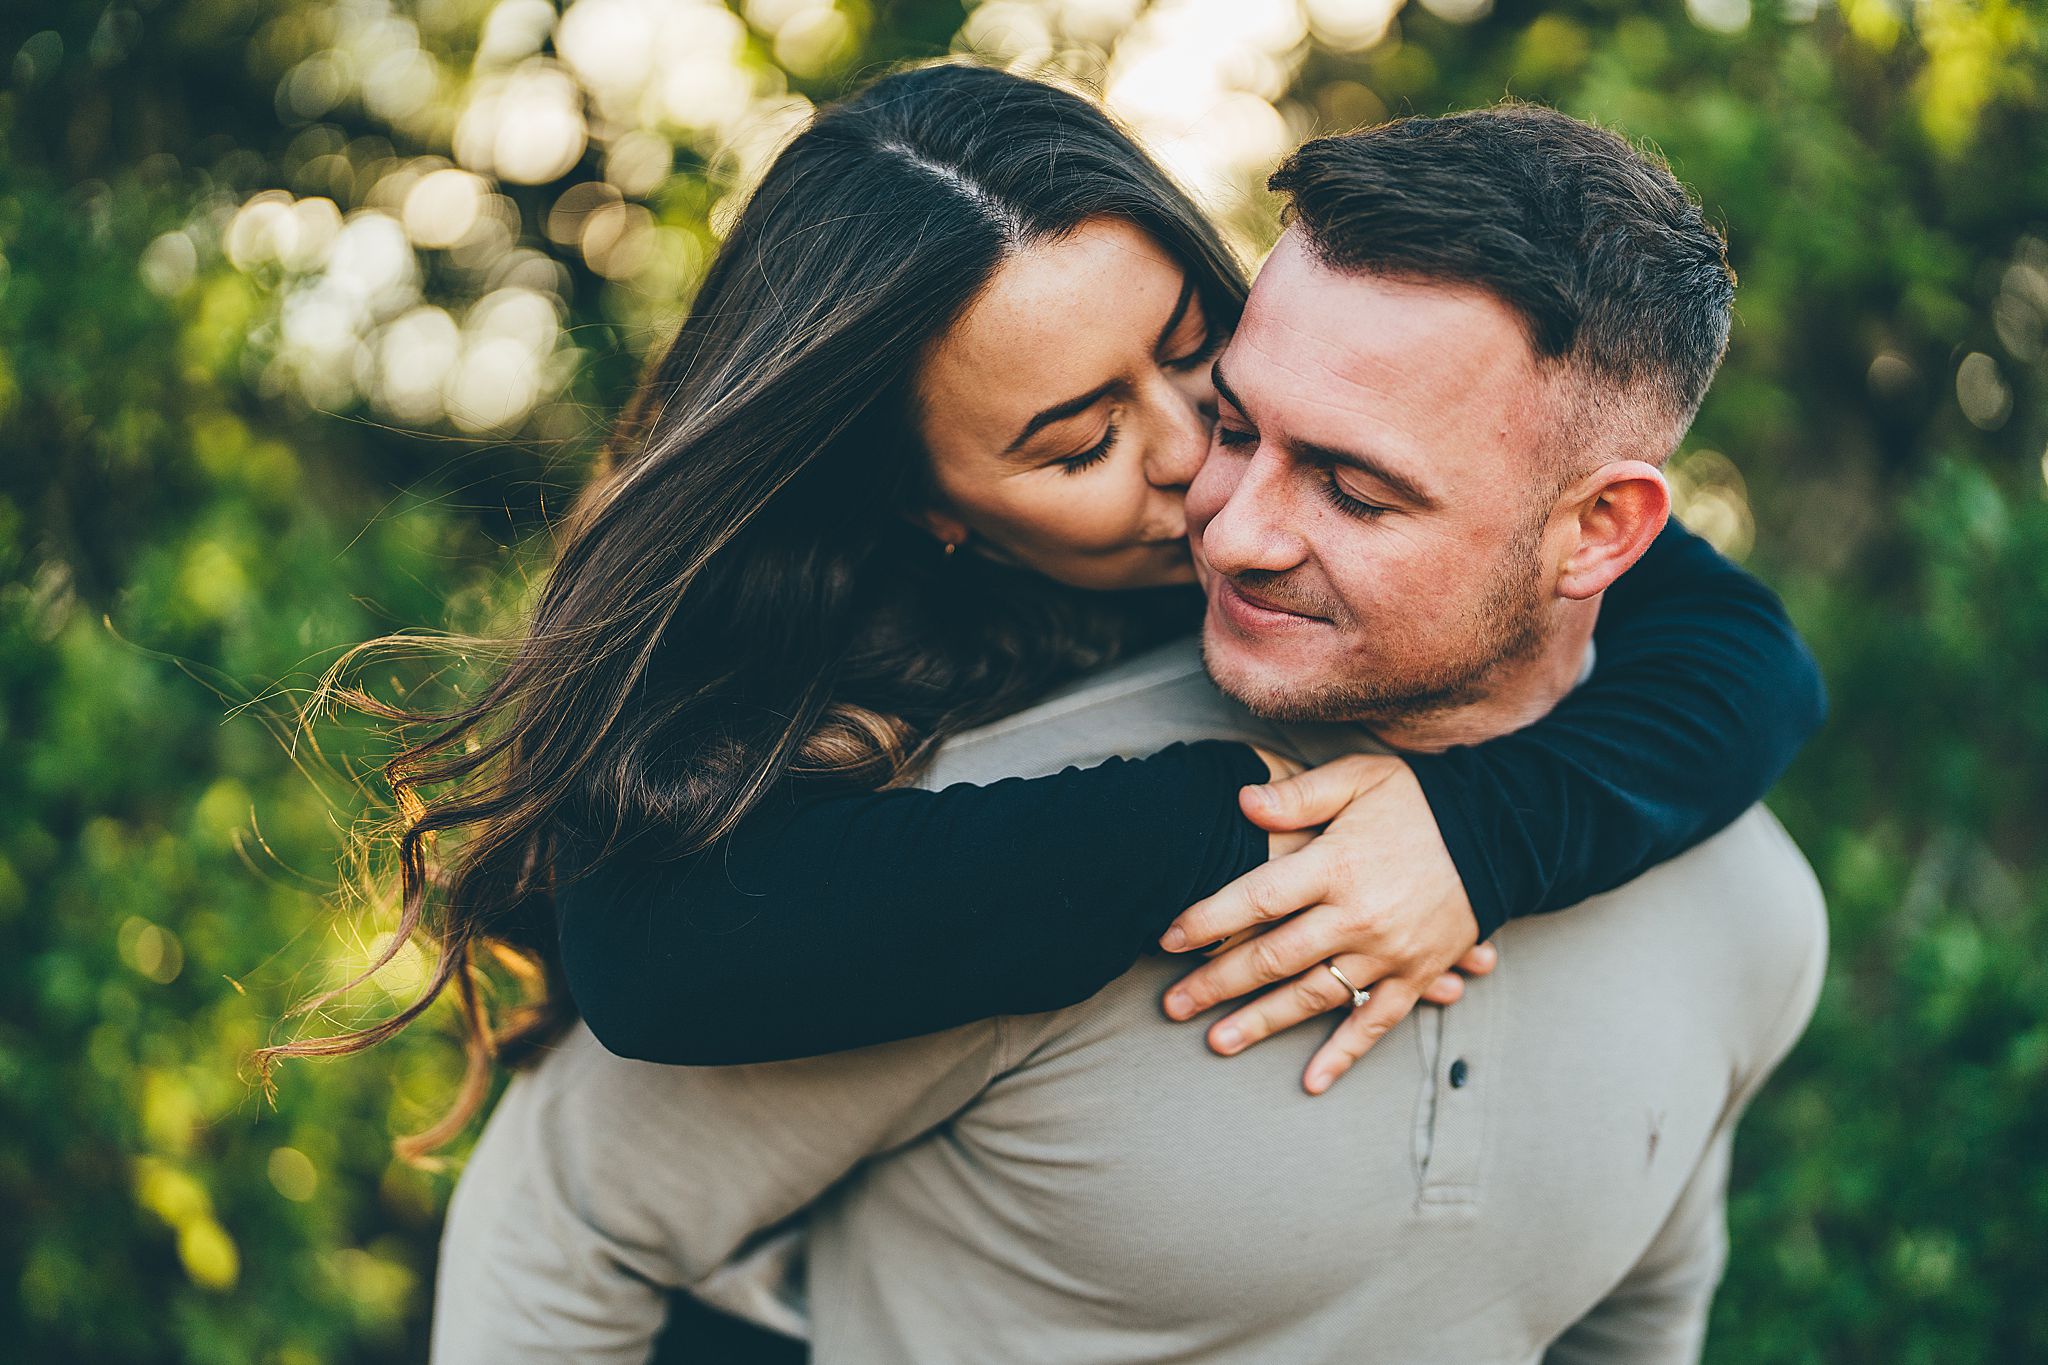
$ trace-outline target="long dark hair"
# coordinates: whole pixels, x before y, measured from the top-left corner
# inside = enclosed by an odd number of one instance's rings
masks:
[[[333,684],[363,645],[331,670],[319,693],[403,726],[436,727],[390,762],[399,923],[384,961],[413,938],[429,941],[435,966],[420,998],[367,1028],[267,1048],[261,1059],[358,1051],[400,1031],[452,983],[462,1015],[470,1068],[454,1110],[400,1152],[429,1151],[456,1133],[486,1094],[493,1057],[514,1061],[571,1017],[553,951],[555,877],[636,838],[677,856],[715,844],[783,782],[840,782],[878,788],[907,778],[947,735],[1010,711],[1159,630],[1158,595],[1086,593],[969,555],[947,556],[903,515],[927,496],[929,475],[914,409],[920,361],[1012,253],[1108,216],[1148,232],[1188,270],[1213,327],[1233,326],[1245,296],[1241,269],[1200,211],[1098,107],[1059,87],[952,63],[891,74],[824,112],[779,155],[734,226],[679,332],[618,420],[600,472],[562,522],[556,561],[521,638],[500,643],[508,662],[474,702],[441,714],[410,711]],[[479,980],[487,957],[525,978],[525,1003],[493,1018]]]

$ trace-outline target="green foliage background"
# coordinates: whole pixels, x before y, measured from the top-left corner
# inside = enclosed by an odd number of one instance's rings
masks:
[[[345,1362],[418,1358],[444,1173],[394,1166],[388,1140],[428,1118],[456,1076],[447,1034],[429,1027],[368,1058],[287,1069],[274,1108],[251,1086],[246,1060],[286,1007],[378,932],[376,906],[332,894],[375,738],[343,726],[293,748],[274,726],[339,648],[399,626],[477,626],[513,605],[639,351],[684,304],[726,198],[750,165],[707,134],[642,116],[668,176],[620,171],[622,125],[593,116],[590,145],[542,184],[486,172],[501,238],[417,253],[418,293],[458,313],[515,237],[564,309],[535,401],[493,423],[394,413],[356,361],[291,368],[289,302],[318,269],[234,226],[245,200],[271,189],[354,213],[458,139],[457,112],[493,70],[547,64],[548,0],[30,0],[0,16],[0,1004],[0,1340],[26,1361]],[[2012,1361],[2048,1358],[2048,1104],[2048,879],[2042,875],[2048,820],[2048,205],[2047,18],[2002,1],[1419,3],[1371,43],[1329,32],[1330,3],[1270,95],[1291,134],[1523,94],[1653,139],[1727,227],[1742,285],[1734,350],[1677,470],[1688,514],[1782,589],[1831,677],[1835,718],[1773,799],[1827,885],[1836,932],[1832,971],[1815,1026],[1745,1126],[1731,1220],[1735,1247],[1709,1347],[1715,1361]],[[969,41],[1091,81],[1140,2],[1008,4],[1024,36],[951,0],[843,0],[825,17],[755,0],[729,54],[750,99],[828,98],[862,73]],[[642,236],[623,260],[559,213],[581,201]],[[1231,211],[1249,244],[1270,235],[1268,207],[1249,190]],[[364,33],[424,57],[363,70]],[[609,174],[634,193],[563,198]]]

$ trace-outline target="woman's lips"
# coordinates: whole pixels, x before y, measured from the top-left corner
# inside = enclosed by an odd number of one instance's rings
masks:
[[[1289,610],[1242,588],[1231,579],[1222,578],[1217,581],[1215,596],[1219,609],[1232,624],[1249,631],[1264,631],[1326,623],[1323,618]]]

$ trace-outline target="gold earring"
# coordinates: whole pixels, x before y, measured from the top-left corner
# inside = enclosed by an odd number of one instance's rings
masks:
[[[954,555],[958,548],[957,542],[947,541],[943,543],[943,554],[948,557]]]

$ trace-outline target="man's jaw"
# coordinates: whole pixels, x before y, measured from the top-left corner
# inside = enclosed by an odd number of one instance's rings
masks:
[[[1299,719],[1300,701],[1323,692],[1321,676],[1330,666],[1329,648],[1337,643],[1331,618],[1295,609],[1305,604],[1281,597],[1265,585],[1253,587],[1211,570],[1207,576],[1208,607],[1203,632],[1203,658],[1213,681],[1226,694],[1257,714],[1276,719]]]
[[[1319,683],[1318,651],[1303,651],[1286,648],[1302,635],[1292,630],[1271,633],[1263,639],[1248,639],[1234,628],[1218,623],[1213,607],[1202,636],[1203,662],[1212,682],[1225,695],[1262,718],[1283,723],[1345,719],[1331,709]]]

